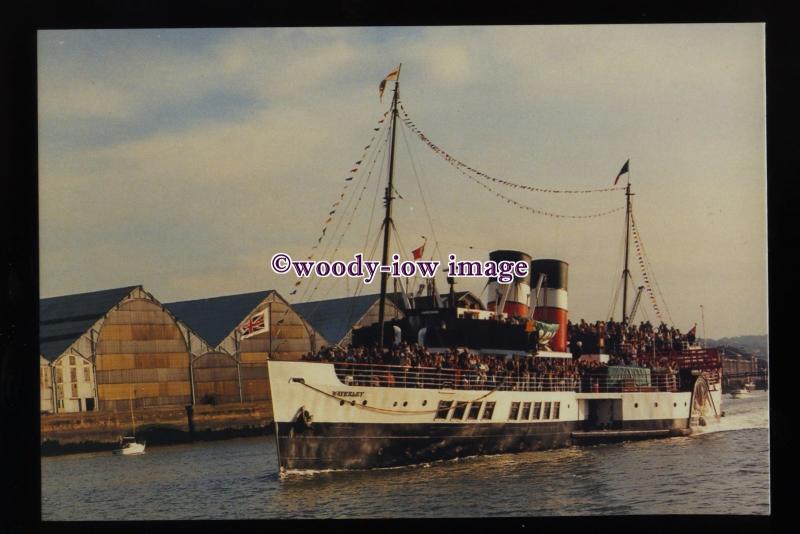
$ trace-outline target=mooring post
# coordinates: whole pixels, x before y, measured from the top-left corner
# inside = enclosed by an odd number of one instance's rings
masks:
[[[185,406],[187,417],[189,433],[190,440],[194,441],[195,435],[195,430],[193,418],[193,405],[190,404]]]

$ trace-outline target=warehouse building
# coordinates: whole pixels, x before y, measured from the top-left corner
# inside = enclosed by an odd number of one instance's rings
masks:
[[[50,366],[50,362],[42,356],[40,354],[40,409],[41,413],[54,413],[55,408],[53,402],[54,397],[53,384],[53,370]]]
[[[107,313],[116,305],[137,290],[138,285],[122,288],[49,298],[40,300],[40,388],[41,410],[50,413],[89,411],[97,409],[97,391],[94,368],[95,352],[100,331]]]
[[[100,410],[121,411],[133,406],[139,408],[207,402],[236,402],[269,399],[265,361],[267,357],[297,359],[314,348],[316,333],[274,290],[170,304],[180,318],[140,286],[127,287],[49,298],[40,300],[40,401],[43,414]],[[256,312],[271,311],[268,332],[244,339],[237,334],[239,326]]]
[[[314,350],[319,337],[315,330],[274,290],[170,303],[164,305],[180,322],[201,336],[209,344],[202,350],[193,350],[191,364],[196,403],[217,403],[265,400],[270,398],[266,362],[268,358],[282,360],[298,360],[306,353]],[[267,328],[262,332],[249,337],[242,332],[242,325],[246,325],[251,318],[265,312]]]
[[[191,403],[191,381],[189,365],[189,344],[203,345],[203,341],[194,334],[181,328],[161,303],[141,286],[128,287],[50,298],[40,300],[40,353],[51,369],[52,411],[56,413],[101,410],[127,410],[130,404],[137,407]],[[48,409],[46,394],[42,391],[42,410]]]

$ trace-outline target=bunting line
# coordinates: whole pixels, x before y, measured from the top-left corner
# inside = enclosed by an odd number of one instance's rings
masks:
[[[346,194],[351,182],[357,174],[366,158],[368,149],[372,146],[376,138],[379,134],[375,133],[364,148],[361,156],[353,165],[349,172],[350,175],[344,178],[344,184],[336,200],[331,206],[326,218],[323,223],[319,234],[315,244],[311,247],[310,252],[306,259],[313,259],[315,252],[320,246],[325,237],[328,227],[336,218],[336,213],[340,205]],[[382,128],[381,124],[384,123],[388,111],[385,111],[378,123],[378,127],[373,128],[373,132],[379,132]],[[294,290],[289,293],[289,295],[295,295],[303,280],[301,279],[294,284]]]
[[[646,266],[648,263],[641,238],[633,216],[633,212],[631,212],[631,228],[637,257],[644,282],[645,287],[656,315],[661,323],[665,322],[660,310],[650,279],[656,280],[648,273]],[[672,322],[671,315],[666,307],[666,303],[656,283],[657,288],[662,301],[664,304],[670,324]]]
[[[440,147],[435,144],[421,131],[411,119],[401,103],[399,105],[403,115],[401,119],[411,131],[415,133],[429,148],[446,161],[453,166],[462,168],[493,182],[501,184],[508,187],[536,192],[560,194],[580,194],[610,192],[626,189],[623,187],[616,187],[578,190],[556,189],[543,188],[521,184],[494,177],[480,171],[466,164],[452,156]]]
[[[568,215],[549,212],[523,204],[497,191],[480,180],[469,174],[463,168],[455,167],[463,176],[471,180],[492,193],[499,198],[516,207],[534,214],[555,218],[572,219],[588,219],[606,216],[623,210],[626,206],[621,206],[608,211],[584,215]]]

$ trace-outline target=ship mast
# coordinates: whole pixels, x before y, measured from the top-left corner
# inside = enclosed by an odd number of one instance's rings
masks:
[[[383,222],[384,234],[382,258],[382,265],[389,265],[389,260],[390,227],[392,224],[391,211],[392,201],[394,165],[395,142],[397,111],[397,105],[399,90],[399,78],[402,62],[398,68],[391,108],[391,140],[388,179],[388,184],[385,191],[385,217]],[[381,271],[381,285],[379,305],[379,317],[378,352],[382,355],[384,343],[384,334],[386,291],[388,273]]]
[[[622,313],[622,319],[623,325],[627,325],[628,320],[627,311],[627,298],[628,280],[630,276],[629,267],[629,249],[630,227],[631,199],[631,190],[630,179],[628,178],[626,189],[626,227],[625,250],[625,264],[623,272],[623,290]]]

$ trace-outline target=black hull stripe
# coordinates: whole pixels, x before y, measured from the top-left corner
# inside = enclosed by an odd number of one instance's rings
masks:
[[[618,436],[609,435],[609,439],[593,436],[591,440],[575,440],[571,432],[589,429],[577,420],[534,424],[526,423],[481,423],[465,425],[433,423],[421,424],[383,424],[313,423],[308,428],[299,423],[277,423],[277,438],[280,468],[288,470],[363,469],[402,466],[470,456],[552,449],[570,446],[574,444],[621,440]],[[667,419],[647,421],[628,421],[617,430],[669,430],[671,435],[678,435],[687,429],[687,419]],[[625,436],[624,440],[660,437],[666,436]]]

